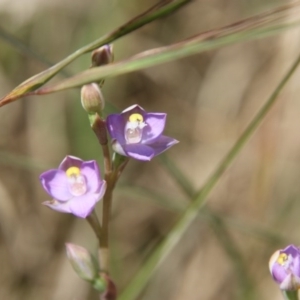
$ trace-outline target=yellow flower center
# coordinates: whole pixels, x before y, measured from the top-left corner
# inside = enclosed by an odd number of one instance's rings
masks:
[[[288,255],[286,253],[282,253],[278,256],[277,261],[277,263],[281,265],[284,265],[288,259]]]
[[[76,176],[80,175],[80,169],[77,167],[71,167],[66,170],[66,175],[69,177]]]
[[[144,120],[142,115],[137,113],[135,113],[129,116],[129,122],[138,122],[142,123]]]
[[[124,131],[126,141],[128,144],[132,144],[139,143],[142,139],[143,128],[148,125],[144,122],[144,119],[142,115],[137,113],[135,113],[130,115],[126,124],[125,129],[125,133]]]
[[[86,193],[87,189],[86,181],[84,176],[81,173],[80,169],[77,167],[71,167],[66,170],[66,174],[68,178],[69,188],[69,190],[73,196],[80,196]]]

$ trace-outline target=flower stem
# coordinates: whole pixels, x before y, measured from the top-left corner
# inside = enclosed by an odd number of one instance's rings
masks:
[[[101,146],[104,160],[104,167],[105,179],[107,184],[107,188],[103,198],[102,217],[102,226],[101,235],[98,236],[100,245],[99,254],[99,259],[101,271],[107,274],[109,273],[109,225],[111,212],[112,198],[113,190],[118,179],[128,162],[128,158],[126,157],[115,155],[113,159],[114,165],[113,167],[112,163],[108,143],[106,127],[105,120],[102,119],[101,115],[97,113],[89,115],[90,124]]]
[[[113,170],[108,174],[106,174],[105,178],[107,182],[107,187],[106,192],[103,199],[102,225],[102,238],[100,246],[100,256],[101,258],[100,265],[102,272],[108,273],[109,269],[109,225],[111,212],[112,198],[113,190],[119,177],[129,161],[128,157],[121,156],[115,153],[114,152],[113,162],[114,160]]]
[[[282,291],[284,298],[284,299],[289,300],[296,300],[300,299],[298,297],[298,292],[297,290],[295,291]]]
[[[117,178],[115,174],[112,169],[111,157],[108,145],[107,133],[106,128],[105,122],[100,115],[97,113],[89,115],[90,124],[101,146],[104,162],[104,171],[105,175],[104,178],[107,184],[107,188],[103,198],[102,215],[102,224],[101,235],[99,239],[99,259],[101,271],[108,274],[109,268],[109,226],[112,196],[113,189],[115,185]]]
[[[105,178],[107,181],[107,177],[109,177],[112,171],[112,167],[111,162],[109,148],[107,144],[105,145],[101,145],[103,154],[104,162],[104,166]]]
[[[107,273],[108,273],[109,269],[109,225],[111,210],[112,194],[114,185],[113,183],[112,176],[110,176],[106,178],[107,182],[107,189],[103,199],[102,223],[103,228],[102,226],[103,231],[102,238],[100,245],[100,255],[101,259],[100,263],[101,271]]]
[[[94,210],[92,212],[86,219],[91,226],[95,233],[99,241],[99,244],[102,237],[102,229],[98,218]]]

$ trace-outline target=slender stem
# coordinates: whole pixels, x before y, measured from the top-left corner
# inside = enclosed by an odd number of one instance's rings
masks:
[[[112,166],[108,144],[107,133],[105,122],[98,113],[94,114],[90,114],[89,118],[91,126],[101,146],[104,162],[104,170],[105,175],[104,177],[107,184],[106,192],[105,192],[102,203],[102,227],[99,252],[99,257],[100,267],[103,272],[108,273],[109,269],[109,225],[111,206],[113,189],[115,185],[116,178],[115,174],[112,170]]]
[[[299,55],[292,66],[266,102],[258,112],[247,127],[228,153],[221,162],[213,174],[209,178],[200,191],[194,197],[193,201],[162,243],[155,249],[147,261],[143,265],[131,282],[117,300],[132,300],[136,298],[144,288],[154,272],[177,244],[192,222],[196,219],[208,196],[223,174],[227,169],[237,155],[239,154],[243,147],[250,138],[254,132],[262,122],[264,118],[278,98],[280,92],[296,70],[300,63],[300,55]]]
[[[123,157],[117,162],[120,164],[114,165],[114,170],[107,174],[105,178],[107,182],[107,189],[103,199],[102,225],[102,237],[100,249],[101,262],[100,266],[102,271],[108,273],[109,269],[109,227],[111,211],[112,199],[113,190],[119,177],[129,161],[129,157]]]
[[[98,113],[94,114],[89,114],[89,119],[92,129],[97,137],[102,149],[102,150],[104,161],[105,179],[108,180],[112,171],[112,167],[109,148],[108,145],[107,132],[105,122],[102,118]]]
[[[98,218],[94,210],[92,212],[86,219],[91,226],[95,233],[99,241],[99,245],[102,238],[102,229]]]
[[[284,299],[289,300],[296,300],[300,299],[298,297],[298,291],[282,291],[282,293],[284,297]]]
[[[116,181],[118,180],[121,175],[123,171],[127,165],[129,161],[129,159],[127,156],[117,169],[116,172]]]
[[[107,189],[103,199],[102,223],[103,228],[102,226],[103,231],[101,243],[100,248],[101,261],[100,262],[101,271],[104,272],[108,273],[109,269],[109,224],[111,211],[112,195],[114,185],[111,177],[106,177],[107,183]]]
[[[108,144],[104,145],[101,145],[102,149],[103,156],[104,160],[104,165],[105,179],[107,180],[110,175],[112,171],[112,166],[111,162],[109,149]]]

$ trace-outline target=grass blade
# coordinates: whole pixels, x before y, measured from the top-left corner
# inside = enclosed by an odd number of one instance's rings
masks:
[[[110,43],[119,38],[157,19],[165,16],[173,12],[192,0],[175,0],[173,1],[162,1],[138,16],[124,24],[112,32],[79,49],[64,59],[48,69],[26,80],[1,99],[4,103],[9,103],[20,98],[25,94],[38,88],[47,82],[65,67],[77,58],[84,54],[93,50],[105,44]]]
[[[264,118],[276,101],[280,92],[296,70],[300,63],[300,54],[295,62],[263,106],[258,112],[247,127],[228,153],[221,162],[215,171],[210,177],[201,190],[194,197],[193,201],[162,243],[157,248],[144,264],[143,268],[139,271],[137,273],[133,280],[120,296],[118,300],[132,300],[136,298],[144,288],[154,272],[177,244],[192,222],[196,219],[208,196],[223,174],[228,168],[234,159],[240,152],[255,131],[262,122]]]
[[[232,28],[224,30],[222,33],[201,34],[188,40],[165,47],[161,47],[143,52],[129,59],[108,65],[87,70],[72,77],[64,80],[57,84],[49,87],[45,87],[27,95],[40,95],[52,93],[76,87],[79,87],[85,84],[98,81],[104,78],[120,75],[143,69],[182,58],[200,53],[206,51],[237,43],[248,41],[277,34],[294,26],[298,26],[300,23],[299,21],[293,23],[276,25],[265,28],[257,28],[240,32],[240,26],[236,26],[235,28],[237,32],[232,33],[233,29]],[[9,101],[4,99],[0,102],[0,106],[6,105]]]

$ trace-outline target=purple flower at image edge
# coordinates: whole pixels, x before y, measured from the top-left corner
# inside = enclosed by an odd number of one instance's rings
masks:
[[[286,291],[297,290],[300,288],[300,248],[294,245],[289,245],[284,249],[276,251],[272,256],[269,263],[269,268],[274,280],[279,284],[279,288]]]
[[[45,172],[40,175],[40,180],[45,191],[54,199],[43,203],[43,204],[58,212],[69,213],[81,218],[86,218],[92,211],[97,203],[104,195],[106,188],[106,182],[101,179],[98,165],[95,160],[85,161],[73,156],[66,156],[57,169],[53,169]]]
[[[122,155],[134,158],[138,160],[149,161],[155,156],[163,152],[178,142],[177,140],[167,136],[162,135],[166,121],[166,113],[148,113],[143,108],[138,105],[133,105],[125,110],[120,114],[113,114],[108,116],[106,120],[108,131],[112,139],[112,146],[114,151]]]

